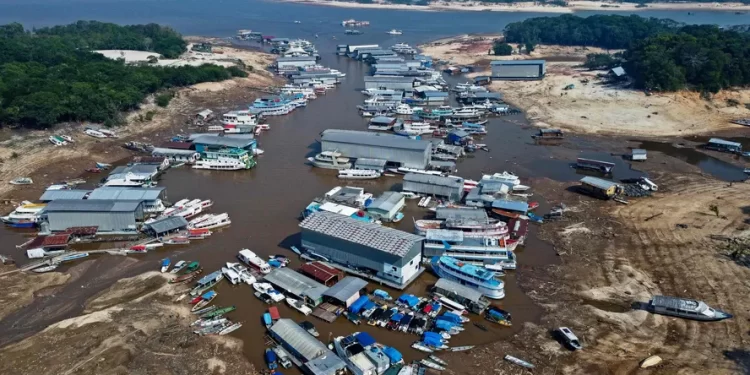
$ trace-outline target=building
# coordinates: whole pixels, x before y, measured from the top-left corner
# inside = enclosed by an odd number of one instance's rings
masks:
[[[546,60],[497,60],[491,62],[491,76],[493,80],[523,80],[542,79],[546,73]]]
[[[316,65],[317,63],[315,56],[300,56],[298,57],[281,57],[277,58],[276,63],[278,70],[283,70],[290,67],[293,68],[298,68]]]
[[[270,283],[276,287],[282,290],[287,294],[295,297],[314,307],[319,305],[322,301],[323,293],[329,288],[324,285],[308,277],[289,268],[284,267],[274,269],[268,274],[264,276],[264,280]]]
[[[293,361],[301,367],[304,373],[311,375],[335,375],[340,371],[346,368],[346,363],[337,356],[322,343],[291,319],[282,318],[275,322],[269,330],[270,336],[279,343],[293,357]]]
[[[483,207],[487,208],[491,207],[495,199],[494,195],[486,194],[482,194],[480,187],[475,187],[468,192],[465,198],[465,205],[473,207]]]
[[[491,77],[489,76],[478,76],[474,78],[474,84],[477,85],[484,86],[482,85],[487,85],[491,83]]]
[[[501,102],[504,96],[500,93],[494,92],[481,91],[477,92],[470,93],[465,97],[459,99],[465,103],[483,103],[487,102],[496,103]]]
[[[403,183],[403,191],[410,192],[430,196],[443,197],[453,202],[460,201],[463,195],[463,188],[464,182],[463,178],[457,177],[449,177],[429,175],[423,174],[409,173],[404,176]]]
[[[154,221],[143,226],[143,231],[152,235],[158,237],[177,231],[186,229],[188,227],[188,223],[186,219],[181,216],[176,215]]]
[[[603,199],[609,199],[621,193],[623,188],[618,184],[612,181],[602,179],[590,176],[586,176],[580,180],[580,189],[586,193],[595,197]]]
[[[159,165],[149,164],[132,163],[128,165],[115,167],[110,173],[106,179],[107,182],[115,183],[117,181],[132,181],[146,183],[152,181],[160,172]]]
[[[166,188],[162,187],[143,188],[121,187],[111,187],[105,186],[93,190],[86,199],[93,200],[105,200],[128,201],[134,201],[143,202],[143,210],[147,213],[163,212],[166,208],[163,203],[166,193]]]
[[[498,209],[506,211],[517,212],[524,214],[527,212],[529,207],[528,203],[522,201],[518,201],[502,199],[492,201],[492,209]]]
[[[257,146],[257,142],[252,134],[239,134],[231,135],[207,133],[197,133],[189,135],[189,139],[195,147],[196,151],[202,154],[213,151],[224,149],[239,149],[250,152],[254,151]]]
[[[449,207],[442,207],[440,206],[436,208],[435,215],[436,219],[441,220],[475,221],[480,223],[487,224],[489,220],[486,210],[480,209],[473,209]]]
[[[191,164],[198,160],[200,155],[199,153],[193,150],[174,149],[168,148],[155,147],[152,151],[152,156],[164,157],[168,159],[171,163],[182,163]]]
[[[382,173],[385,171],[385,166],[387,163],[387,161],[383,159],[359,158],[355,161],[354,169],[369,170],[373,170]]]
[[[608,73],[611,78],[618,80],[626,79],[627,77],[626,71],[625,71],[623,67],[619,66],[618,67],[612,68]]]
[[[300,224],[302,246],[309,251],[326,258],[336,266],[344,268],[354,274],[381,282],[395,288],[403,289],[425,270],[420,266],[423,237],[376,224],[369,223],[328,212],[318,212],[309,216]]]
[[[357,51],[361,49],[380,49],[380,46],[376,44],[371,44],[367,45],[347,45],[345,50],[347,55],[356,55]]]
[[[477,290],[448,279],[440,278],[434,286],[433,291],[434,293],[439,294],[449,299],[459,303],[466,307],[470,311],[477,314],[481,314],[490,304],[488,300],[483,297],[482,293]]]
[[[38,200],[43,203],[47,203],[56,200],[60,199],[67,200],[79,200],[84,199],[92,192],[89,190],[85,190],[73,189],[71,190],[46,190]]]
[[[324,295],[327,301],[349,308],[348,307],[363,295],[367,294],[362,292],[368,283],[365,280],[352,276],[348,276],[327,290]]]
[[[412,92],[414,89],[414,83],[415,79],[413,77],[393,76],[365,76],[364,79],[365,89],[399,90],[406,92]]]
[[[330,266],[323,262],[315,261],[313,262],[305,263],[300,267],[299,271],[304,274],[323,284],[328,287],[331,287],[345,277],[344,272],[336,268]]]
[[[135,233],[138,228],[138,224],[144,220],[143,202],[134,200],[125,201],[107,200],[73,200],[59,199],[50,202],[46,208],[47,218],[49,231],[54,232],[64,231],[68,228],[75,227],[98,227],[98,232]]]
[[[446,139],[449,144],[454,145],[465,145],[472,141],[473,139],[469,133],[464,130],[460,129],[454,129],[449,131]]]
[[[329,129],[323,132],[321,138],[321,151],[337,151],[348,157],[357,158],[383,159],[400,166],[422,169],[426,168],[431,159],[431,143],[428,141],[412,139],[395,135],[361,131]]]
[[[647,150],[643,149],[632,149],[631,152],[630,159],[634,161],[643,161],[647,160]]]
[[[446,103],[449,97],[449,93],[442,91],[424,91],[418,96],[424,99],[426,105],[442,105]]]
[[[379,197],[372,202],[367,208],[367,212],[373,217],[386,222],[399,221],[404,217],[402,213],[399,218],[398,215],[405,205],[405,198],[403,194],[393,191],[386,191]]]
[[[742,147],[741,143],[728,141],[723,139],[715,138],[711,138],[708,142],[704,147],[707,149],[718,151],[727,152],[738,153],[742,152]]]

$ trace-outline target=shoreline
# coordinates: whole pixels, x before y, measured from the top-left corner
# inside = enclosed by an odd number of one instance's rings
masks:
[[[431,12],[443,11],[492,12],[531,12],[557,14],[569,14],[581,11],[599,11],[603,10],[617,12],[632,12],[654,10],[733,12],[750,12],[750,5],[739,3],[649,3],[647,7],[637,7],[639,3],[623,3],[600,1],[570,1],[566,7],[541,5],[533,2],[521,2],[513,4],[489,4],[478,2],[449,3],[445,2],[434,2],[426,6],[422,6],[382,3],[363,4],[355,2],[349,2],[329,0],[275,0],[279,2],[284,2],[320,6],[327,6],[345,8],[403,10]]]

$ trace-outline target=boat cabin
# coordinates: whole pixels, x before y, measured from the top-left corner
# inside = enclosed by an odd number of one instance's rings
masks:
[[[588,176],[580,179],[580,189],[586,193],[595,197],[603,199],[610,199],[623,192],[623,187],[615,182],[594,177]]]
[[[643,161],[647,160],[647,151],[644,149],[632,149],[631,152],[630,159],[633,161]]]
[[[723,152],[738,153],[742,152],[742,147],[741,143],[737,142],[733,142],[722,139],[716,138],[711,138],[705,146],[704,144],[704,148],[717,151]]]
[[[600,172],[606,174],[611,173],[613,168],[616,167],[614,163],[597,160],[593,159],[581,158],[577,158],[575,166],[576,168],[590,170]]]

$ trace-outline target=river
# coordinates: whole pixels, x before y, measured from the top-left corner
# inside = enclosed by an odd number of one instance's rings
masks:
[[[386,46],[399,42],[415,44],[455,34],[498,32],[506,23],[546,14],[523,13],[451,12],[427,12],[339,8],[259,1],[229,0],[208,2],[204,0],[69,0],[0,0],[0,23],[18,21],[29,27],[68,23],[81,19],[97,20],[128,24],[153,22],[170,25],[185,35],[230,37],[239,29],[251,29],[278,36],[307,38],[315,42],[323,58],[321,62],[348,74],[342,85],[290,115],[269,120],[272,130],[260,137],[260,147],[266,151],[255,169],[247,172],[207,172],[183,168],[169,171],[159,184],[167,187],[171,202],[186,197],[215,200],[213,213],[228,212],[234,224],[208,239],[177,250],[161,250],[143,257],[144,268],[156,269],[159,259],[169,254],[174,259],[200,260],[207,270],[217,269],[225,262],[233,260],[238,250],[247,247],[262,255],[289,254],[288,247],[299,242],[297,216],[312,199],[341,183],[332,172],[312,169],[303,162],[319,148],[316,142],[321,131],[332,128],[365,130],[365,123],[354,108],[363,98],[356,91],[362,87],[367,66],[333,54],[335,43],[377,43]],[[522,115],[492,119],[488,126],[489,133],[482,141],[490,146],[491,152],[479,152],[459,164],[459,175],[477,180],[482,172],[513,171],[525,178],[546,177],[562,181],[573,181],[579,177],[568,165],[569,158],[555,158],[554,148],[534,145],[529,137],[533,132]],[[262,364],[263,331],[259,319],[265,308],[247,286],[231,287],[225,283],[219,287],[218,305],[235,304],[239,307],[233,318],[245,322],[245,326],[233,334],[245,341],[244,352],[257,366]],[[519,288],[512,272],[505,278],[507,297],[499,304],[514,314],[515,326],[511,329],[491,325],[488,333],[468,325],[467,332],[452,340],[451,345],[487,343],[516,333],[526,321],[538,322],[542,312]],[[417,337],[364,326],[356,327],[342,319],[330,325],[310,317],[318,327],[324,342],[330,334],[335,336],[362,330],[370,332],[383,344],[394,346],[405,353],[407,360],[417,357],[407,346]],[[683,22],[729,24],[741,23],[743,18],[727,12],[697,12],[641,11],[639,15],[671,18]],[[531,238],[525,249],[518,251],[520,268],[551,265],[557,261],[552,246]],[[575,155],[613,159],[618,165],[616,178],[624,178],[640,174],[625,162],[582,140],[574,140],[578,148]],[[339,21],[349,18],[369,20],[372,24],[362,36],[345,36]],[[399,178],[383,178],[376,182],[359,182],[349,184],[364,187],[372,193],[398,189]],[[412,220],[424,217],[428,213],[410,203],[399,229],[412,231]],[[408,292],[423,295],[436,278],[427,273],[409,287]],[[2,242],[9,245],[24,241],[18,233],[0,230]],[[301,320],[301,316],[284,306],[280,308],[283,316]],[[404,36],[392,37],[384,33],[391,28],[403,29]],[[9,321],[23,321],[23,310],[0,326],[12,325]],[[21,250],[10,250],[17,259],[22,257]],[[601,12],[580,12],[585,16]],[[540,210],[549,208],[545,201]]]

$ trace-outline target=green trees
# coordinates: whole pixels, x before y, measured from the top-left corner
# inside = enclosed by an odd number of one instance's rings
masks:
[[[121,26],[96,22],[79,22],[72,25],[41,29],[34,33],[25,32],[20,24],[0,25],[0,124],[19,124],[32,127],[47,127],[62,121],[87,121],[113,123],[121,117],[119,112],[137,108],[146,96],[165,88],[179,87],[207,81],[218,81],[237,76],[246,76],[245,72],[238,68],[228,69],[213,65],[175,67],[131,66],[88,51],[88,48],[135,49],[151,49],[166,56],[177,56],[185,50],[185,45],[177,33],[157,25]]]
[[[612,68],[621,63],[621,61],[612,55],[604,53],[596,53],[592,54],[586,54],[586,60],[583,65],[587,68],[592,70],[597,69],[608,69]]]
[[[493,45],[493,51],[494,55],[507,56],[511,55],[513,51],[513,47],[507,43],[497,41]]]

